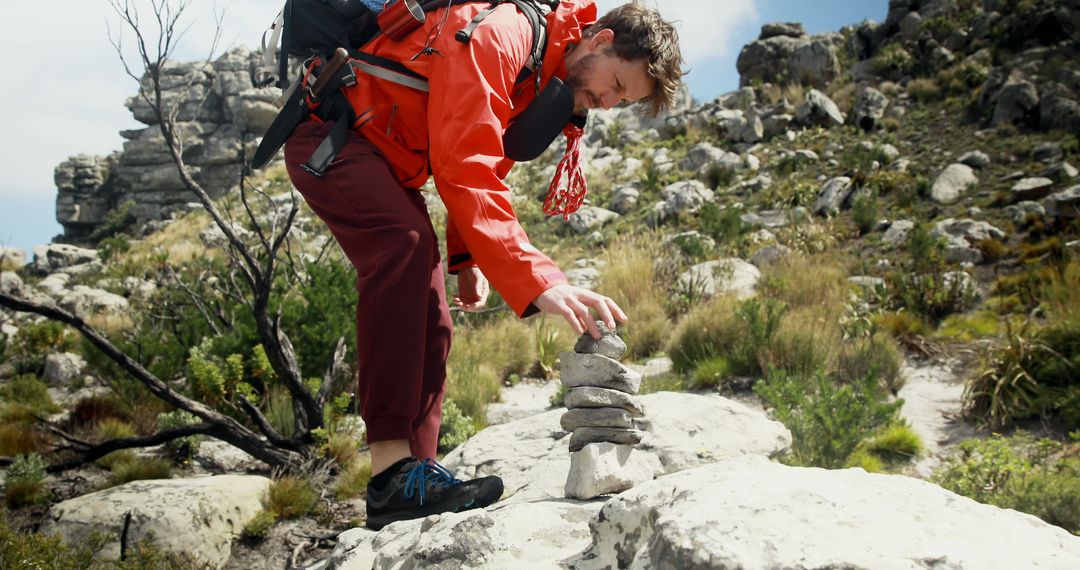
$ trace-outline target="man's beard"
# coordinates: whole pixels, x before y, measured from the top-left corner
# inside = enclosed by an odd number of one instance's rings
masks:
[[[595,94],[588,90],[584,89],[585,79],[592,71],[596,62],[597,54],[588,54],[574,62],[568,69],[565,83],[576,95],[580,91],[589,105],[594,105],[596,102]]]

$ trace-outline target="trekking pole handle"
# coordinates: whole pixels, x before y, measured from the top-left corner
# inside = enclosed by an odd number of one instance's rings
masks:
[[[335,51],[333,56],[323,69],[320,72],[314,84],[310,89],[310,95],[317,100],[320,94],[327,84],[331,82],[341,68],[348,61],[348,53],[346,49],[338,47]]]

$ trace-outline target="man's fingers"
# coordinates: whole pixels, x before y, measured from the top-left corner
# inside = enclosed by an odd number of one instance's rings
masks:
[[[620,322],[624,322],[628,320],[628,316],[626,314],[618,305],[613,299],[609,298],[605,298],[605,303],[609,308],[615,318],[619,320]]]
[[[595,339],[600,339],[602,335],[586,304],[582,299],[573,299],[571,306],[590,335]]]
[[[610,330],[614,331],[616,327],[615,320],[608,304],[610,300],[604,296],[599,296],[592,300],[593,306],[595,309],[599,318],[606,326]]]
[[[568,306],[564,306],[560,312],[577,335],[583,334],[585,330],[577,313]]]

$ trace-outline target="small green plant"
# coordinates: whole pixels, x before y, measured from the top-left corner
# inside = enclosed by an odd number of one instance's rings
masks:
[[[559,338],[560,334],[556,327],[550,325],[542,318],[535,328],[535,343],[537,348],[538,364],[540,370],[544,378],[550,378],[555,375],[558,359]]]
[[[903,379],[901,372],[903,357],[895,342],[886,335],[873,334],[867,337],[856,339],[841,345],[837,357],[837,378],[845,382],[852,382],[869,375],[879,378],[883,385],[893,393],[897,393],[903,385]]]
[[[963,399],[965,411],[981,422],[992,427],[1000,427],[1019,419],[1024,419],[1040,413],[1038,406],[1041,391],[1039,382],[1033,373],[1036,363],[1041,359],[1058,357],[1049,348],[1035,338],[1031,322],[1025,322],[1018,328],[1006,319],[1005,344],[989,349],[983,356],[979,370],[966,384]]]
[[[772,370],[766,379],[755,384],[754,390],[773,410],[775,417],[791,430],[793,439],[791,451],[787,458],[792,464],[836,468],[843,466],[860,443],[883,427],[896,422],[903,401],[887,402],[877,378],[869,375],[852,383],[839,384],[820,371],[807,375],[794,375],[782,370]]]
[[[449,399],[444,402],[442,420],[438,443],[438,452],[447,453],[465,442],[476,432],[474,419],[464,414],[454,401]]]
[[[1080,459],[1061,455],[1061,444],[1047,439],[1036,440],[1024,431],[1007,438],[998,435],[985,439],[969,439],[960,444],[959,453],[933,474],[932,480],[947,489],[978,501],[1006,508],[1011,508],[1032,514],[1074,533],[1080,530]]]
[[[132,481],[143,480],[167,479],[172,477],[172,469],[169,461],[161,458],[133,456],[131,460],[119,461],[113,464],[110,476],[104,487],[111,487],[121,485]]]
[[[288,389],[283,386],[274,385],[268,390],[266,398],[266,409],[265,414],[269,422],[279,434],[287,438],[293,437],[296,427],[295,423],[292,399]]]
[[[722,208],[711,202],[704,204],[698,214],[699,227],[702,232],[715,240],[718,245],[726,244],[749,232],[751,228],[741,218],[741,210],[734,208]]]
[[[43,458],[37,453],[17,456],[11,466],[7,468],[4,493],[6,505],[10,508],[17,508],[28,505],[45,503],[50,500],[51,495],[44,485],[47,464]]]
[[[550,407],[555,408],[565,407],[565,396],[567,388],[560,382],[556,388],[555,393],[550,397],[549,402]]]
[[[918,457],[924,451],[925,447],[920,436],[907,425],[893,425],[882,432],[863,442],[859,447],[867,453],[878,458],[887,464],[896,464],[909,462]]]
[[[639,394],[642,395],[660,392],[682,392],[686,390],[686,380],[682,375],[673,373],[667,373],[644,378],[639,389]]]
[[[192,435],[168,441],[164,446],[172,457],[182,460],[190,459],[197,453],[198,448],[204,437],[200,435]],[[162,430],[180,428],[198,424],[200,419],[190,413],[180,409],[158,415],[158,428]]]
[[[41,414],[48,414],[57,412],[61,409],[54,403],[48,391],[48,386],[34,374],[21,374],[5,385],[0,386],[0,400],[10,404],[22,406],[31,411]]]
[[[691,389],[714,389],[720,386],[724,379],[730,375],[730,365],[726,357],[722,356],[716,356],[699,363],[693,372],[686,386]]]
[[[241,538],[251,541],[260,541],[265,539],[270,530],[278,519],[278,515],[271,511],[265,510],[261,510],[250,520],[246,523],[241,532]]]
[[[852,213],[852,217],[859,231],[860,235],[865,235],[874,229],[880,219],[880,210],[877,198],[873,192],[860,191],[853,200],[851,209]]]
[[[263,501],[265,510],[273,513],[280,519],[288,519],[301,517],[313,513],[318,503],[319,496],[311,480],[305,477],[294,475],[283,475],[274,479],[270,484]]]
[[[343,501],[360,496],[365,492],[372,475],[370,455],[359,456],[342,471],[334,483],[334,493],[338,500]]]
[[[915,61],[912,55],[906,51],[900,42],[889,44],[882,48],[872,59],[874,69],[877,74],[889,77],[901,77],[910,73],[914,67]]]

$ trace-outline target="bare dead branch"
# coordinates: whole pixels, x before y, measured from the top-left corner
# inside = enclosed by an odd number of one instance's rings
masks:
[[[193,425],[163,430],[149,436],[142,436],[113,439],[89,448],[78,457],[67,461],[51,465],[45,469],[50,473],[57,473],[84,465],[113,452],[126,449],[151,447],[181,438],[196,435],[209,435],[217,437],[221,436],[220,427],[209,423],[201,423]]]
[[[322,385],[316,396],[316,401],[320,408],[324,406],[337,381],[342,375],[342,370],[344,366],[344,359],[347,347],[346,346],[345,337],[340,337],[335,348],[332,359],[325,373]]]

